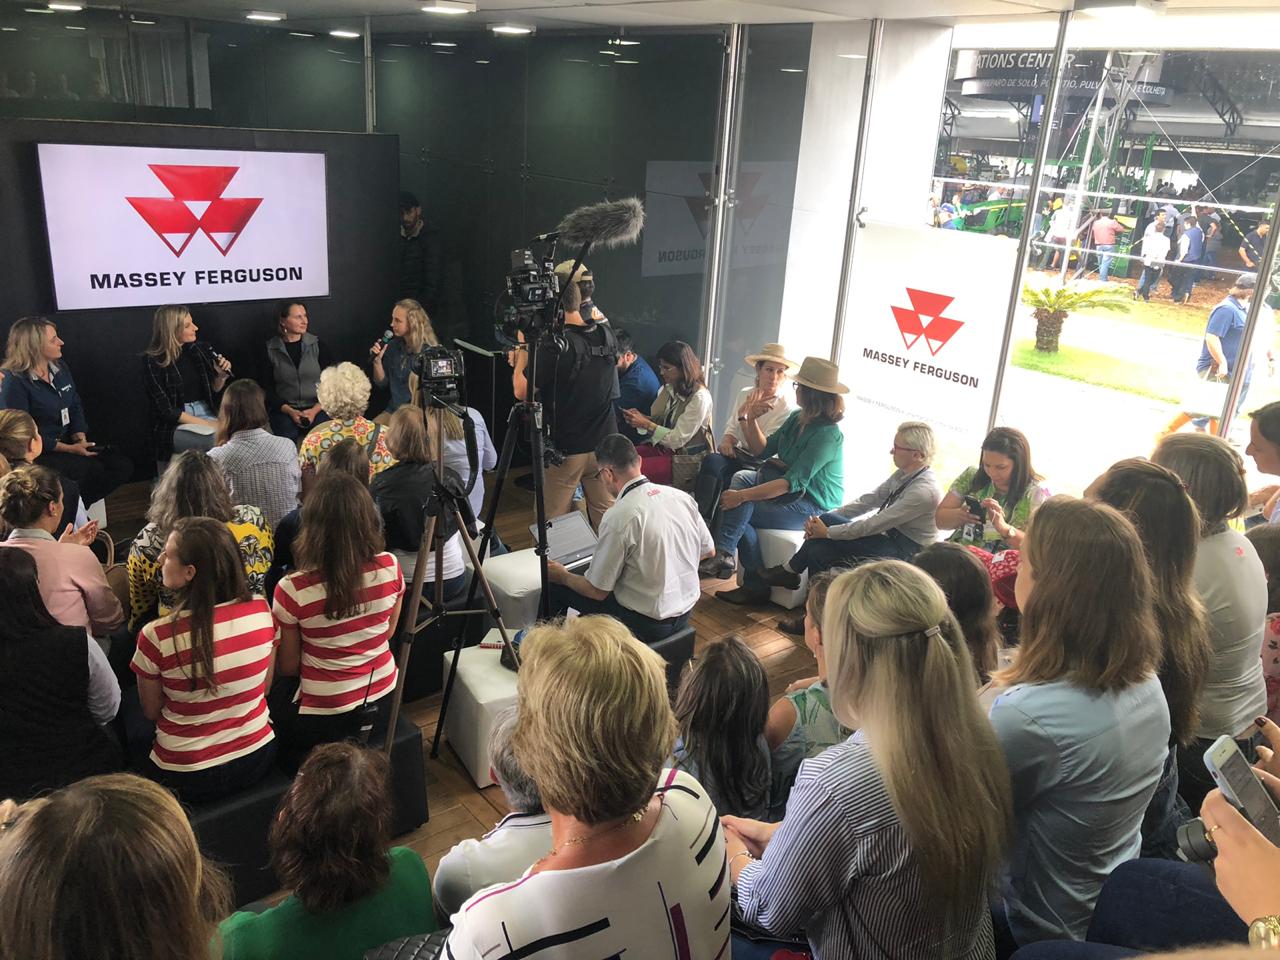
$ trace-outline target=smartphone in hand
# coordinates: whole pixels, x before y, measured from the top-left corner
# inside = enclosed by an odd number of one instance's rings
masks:
[[[1274,845],[1280,846],[1280,812],[1267,789],[1250,766],[1234,740],[1229,736],[1225,735],[1218,738],[1204,755],[1204,763],[1223,795]]]

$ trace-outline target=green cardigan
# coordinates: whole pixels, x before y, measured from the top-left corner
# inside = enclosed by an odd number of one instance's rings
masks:
[[[803,412],[797,410],[790,415],[776,432],[768,438],[761,456],[766,459],[776,456],[789,467],[785,475],[792,492],[804,491],[824,511],[834,510],[843,504],[843,471],[842,456],[843,436],[836,424],[811,425],[802,432],[800,423]]]

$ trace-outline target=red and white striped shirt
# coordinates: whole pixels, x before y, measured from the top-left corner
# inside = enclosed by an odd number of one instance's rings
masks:
[[[404,581],[397,558],[387,551],[376,555],[365,567],[362,585],[357,594],[358,606],[355,615],[334,621],[324,613],[328,587],[320,571],[303,571],[290,574],[277,584],[273,612],[279,624],[298,625],[301,635],[301,665],[298,697],[300,714],[339,714],[357,708],[367,699],[370,703],[393,691],[398,674],[388,641],[392,630],[391,615],[404,591]]]
[[[274,738],[265,697],[265,681],[273,660],[278,631],[265,600],[258,597],[245,602],[231,601],[214,607],[213,689],[205,676],[193,681],[190,615],[166,616],[148,623],[141,630],[130,669],[140,677],[161,682],[163,701],[150,758],[160,769],[187,772],[211,768],[249,754]]]

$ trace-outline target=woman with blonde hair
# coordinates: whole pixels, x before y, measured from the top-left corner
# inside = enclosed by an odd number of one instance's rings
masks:
[[[373,382],[380,387],[389,387],[390,399],[384,412],[388,416],[402,405],[411,402],[410,377],[417,357],[424,347],[440,344],[426,311],[418,301],[405,298],[394,305],[389,329],[393,336],[390,341],[378,340],[370,349]]]
[[[1151,574],[1138,532],[1120,512],[1107,505],[1058,496],[1041,505],[1026,527],[1015,590],[1021,615],[1021,640],[1011,666],[992,677],[1003,689],[991,708],[990,718],[1010,769],[1017,817],[1013,850],[1000,886],[1003,905],[995,908],[1002,947],[1064,937],[1083,940],[1102,884],[1118,865],[1139,855],[1143,817],[1163,772],[1170,736],[1169,709],[1156,672],[1160,663],[1160,641],[1153,612]]]
[[[126,773],[91,777],[0,816],[0,956],[25,960],[209,960],[218,922],[230,911],[230,886],[223,873],[203,856],[186,815],[172,794],[153,782]]]
[[[165,305],[155,310],[151,342],[143,355],[144,381],[153,416],[152,440],[157,462],[164,465],[174,453],[192,449],[206,451],[214,445],[216,395],[224,388],[231,373],[230,362],[205,341],[197,340],[198,329],[187,306]]]
[[[779,825],[724,817],[730,869],[744,920],[779,936],[803,929],[815,957],[889,956],[909,960],[991,957],[993,945],[988,893],[1005,853],[1013,813],[1008,775],[993,732],[979,709],[968,647],[940,588],[928,575],[900,560],[870,563],[836,577],[826,598],[822,629],[835,716],[856,732],[845,742],[802,764]]]
[[[11,470],[24,464],[35,464],[42,454],[44,447],[37,423],[26,411],[0,409],[0,455],[6,459]],[[98,522],[89,520],[79,486],[74,480],[64,476],[59,478],[63,496],[64,507],[61,524],[52,533],[59,539],[73,538],[73,542],[85,544],[93,542],[98,530]]]
[[[633,637],[620,622],[605,616],[585,616],[533,627],[522,642],[522,665],[517,677],[518,719],[513,744],[518,764],[536,783],[551,822],[553,848],[514,883],[490,887],[472,896],[455,915],[447,949],[451,957],[477,960],[501,945],[504,952],[538,946],[538,956],[547,960],[623,955],[645,960],[674,956],[672,930],[682,957],[728,957],[730,892],[724,867],[724,845],[715,810],[701,785],[687,773],[662,768],[676,738],[663,658]]]
[[[370,478],[393,463],[394,459],[386,446],[385,427],[363,416],[369,404],[371,385],[369,379],[354,363],[343,362],[322,371],[316,393],[324,411],[331,419],[314,426],[301,443],[299,454],[304,493],[315,479],[315,472],[320,463],[336,445],[347,439],[354,440],[365,452],[370,464]]]

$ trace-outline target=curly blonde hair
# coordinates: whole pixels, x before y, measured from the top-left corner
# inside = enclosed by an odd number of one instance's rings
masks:
[[[322,371],[317,387],[317,398],[323,410],[333,419],[345,421],[355,419],[363,415],[368,405],[371,392],[371,384],[365,373],[352,362],[343,362]]]

